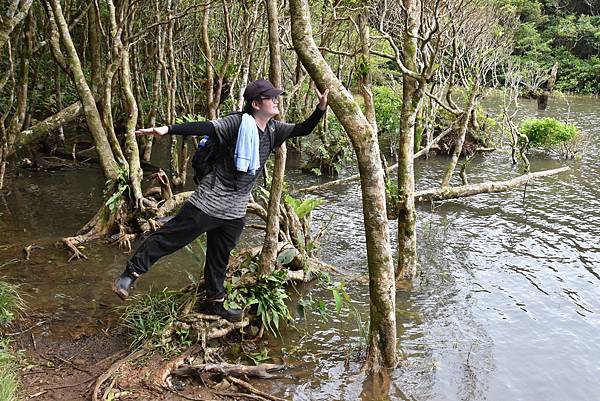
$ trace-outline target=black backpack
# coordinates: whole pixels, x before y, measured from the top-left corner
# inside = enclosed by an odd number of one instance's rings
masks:
[[[192,166],[194,170],[194,182],[198,185],[202,180],[206,176],[210,173],[215,170],[217,164],[224,160],[230,164],[226,166],[233,172],[234,180],[234,190],[237,190],[236,180],[238,172],[235,168],[234,161],[234,157],[237,139],[232,143],[228,143],[222,144],[216,136],[203,135],[198,137],[198,145],[192,160]],[[274,128],[271,121],[268,126],[271,151],[274,149]],[[212,185],[214,186],[215,174],[213,177]]]
[[[216,165],[225,155],[221,145],[216,137],[211,137],[205,135],[199,138],[198,145],[195,153],[192,159],[192,167],[194,170],[194,182],[198,185],[203,178],[214,170]]]

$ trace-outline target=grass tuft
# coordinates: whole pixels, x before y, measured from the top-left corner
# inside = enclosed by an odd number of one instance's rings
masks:
[[[18,286],[4,281],[0,281],[0,326],[6,326],[10,324],[19,313],[24,312],[25,304],[18,290]]]
[[[186,303],[186,298],[195,295],[186,292],[166,290],[151,294],[141,294],[133,297],[131,302],[125,307],[120,319],[129,330],[131,346],[135,348],[144,345],[149,345],[160,350],[164,355],[172,355],[190,345],[185,333],[176,333],[163,339],[162,335],[167,327],[176,322],[181,313],[182,306]]]
[[[19,379],[16,373],[16,361],[11,349],[9,339],[0,335],[0,400],[5,401],[17,401],[17,394],[20,383]],[[5,327],[11,324],[16,316],[23,312],[25,307],[25,303],[19,293],[18,286],[4,281],[0,281],[0,327]]]

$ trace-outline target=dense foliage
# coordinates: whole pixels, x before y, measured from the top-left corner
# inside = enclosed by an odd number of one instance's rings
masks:
[[[514,55],[521,63],[530,65],[539,70],[549,70],[555,63],[559,64],[556,88],[563,91],[593,94],[600,94],[600,2],[579,0],[533,0],[510,0],[502,3],[501,7],[507,12],[518,16],[520,22],[515,30]]]
[[[528,147],[536,147],[549,148],[553,146],[562,144],[573,140],[578,135],[578,131],[575,125],[563,123],[553,118],[549,117],[548,118],[534,119],[529,119],[523,122],[521,128],[521,132],[526,135],[529,141]]]

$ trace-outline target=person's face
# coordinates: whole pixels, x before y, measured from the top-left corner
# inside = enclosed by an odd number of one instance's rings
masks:
[[[279,96],[270,97],[262,96],[254,102],[254,106],[257,112],[269,117],[273,117],[279,114]]]

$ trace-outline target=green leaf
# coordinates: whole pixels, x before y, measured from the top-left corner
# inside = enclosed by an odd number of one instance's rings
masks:
[[[341,295],[337,289],[333,287],[332,292],[333,296],[334,296],[336,311],[338,314],[341,310],[343,305],[343,299]]]
[[[298,249],[292,248],[288,248],[281,251],[277,257],[277,264],[280,265],[286,265],[290,263],[299,253]]]

